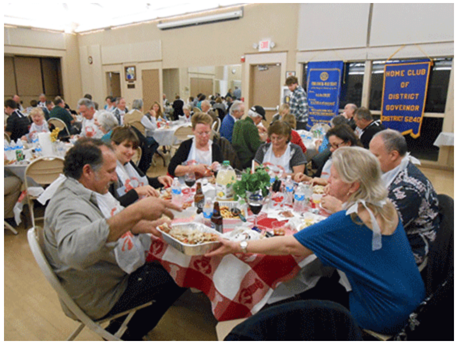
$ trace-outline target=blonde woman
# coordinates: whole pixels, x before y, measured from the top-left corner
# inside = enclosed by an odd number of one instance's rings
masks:
[[[382,181],[380,167],[378,161],[368,150],[358,147],[344,147],[334,152],[332,159],[331,175],[328,181],[331,194],[343,202],[343,210],[332,215],[326,219],[291,236],[277,237],[264,240],[237,242],[220,239],[222,246],[205,256],[221,256],[231,253],[253,253],[275,255],[290,255],[308,256],[314,253],[324,265],[335,267],[345,273],[352,287],[349,297],[350,311],[360,327],[382,333],[391,334],[398,332],[406,322],[411,312],[418,306],[425,296],[424,285],[416,264],[402,224],[393,205],[387,198],[387,191]]]
[[[280,105],[278,113],[276,113],[273,117],[271,124],[278,120],[281,120],[285,115],[290,113],[290,107],[289,105],[284,103]]]

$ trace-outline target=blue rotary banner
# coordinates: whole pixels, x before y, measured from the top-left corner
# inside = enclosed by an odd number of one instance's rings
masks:
[[[382,103],[381,108],[381,121],[386,128],[390,128],[399,131],[404,135],[409,134],[414,138],[419,138],[424,111],[426,96],[431,64],[431,60],[420,60],[397,63],[390,63],[385,65]]]
[[[308,103],[309,109],[308,124],[307,126],[309,130],[314,124],[320,123],[329,124],[329,120],[339,113],[339,101],[341,84],[343,67],[343,61],[333,61],[331,62],[308,62],[307,83]]]

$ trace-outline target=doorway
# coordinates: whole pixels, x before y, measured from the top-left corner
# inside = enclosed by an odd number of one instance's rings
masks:
[[[271,123],[273,115],[277,112],[277,107],[279,104],[279,95],[281,91],[281,66],[279,62],[275,64],[265,64],[251,65],[250,76],[251,84],[255,86],[250,87],[249,107],[256,105],[262,106],[265,110],[267,123]]]
[[[121,90],[120,73],[118,72],[107,72],[107,77],[108,81],[107,84],[109,85],[108,90],[109,95],[116,98],[121,96]]]
[[[160,91],[160,86],[159,69],[143,69],[142,72],[142,95],[144,103],[144,110],[148,111],[156,100],[159,103],[161,107],[163,106],[162,101],[162,97]]]

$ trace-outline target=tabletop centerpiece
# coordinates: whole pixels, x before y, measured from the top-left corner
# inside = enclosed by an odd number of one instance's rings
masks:
[[[270,176],[264,166],[260,166],[256,168],[254,173],[252,173],[249,167],[242,174],[240,180],[237,180],[233,185],[234,197],[237,202],[240,199],[246,200],[252,193],[260,191],[265,198],[269,194],[270,180]]]

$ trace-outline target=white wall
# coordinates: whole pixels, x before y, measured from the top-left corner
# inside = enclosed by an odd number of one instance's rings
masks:
[[[374,3],[370,39],[370,46],[378,46],[400,44],[411,44],[441,42],[447,42],[454,41],[454,3],[447,4],[409,3],[402,4]]]
[[[370,8],[370,4],[325,4],[317,3],[315,4],[301,4],[300,7],[298,25],[298,50],[306,50],[329,49],[365,47],[367,34],[368,20]]]
[[[420,3],[400,4],[395,3],[387,4],[332,4],[323,4],[300,4],[298,27],[298,50],[303,51],[329,49],[373,47],[408,44],[454,42],[454,4],[424,4]]]

